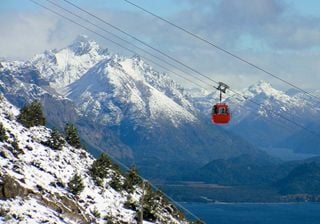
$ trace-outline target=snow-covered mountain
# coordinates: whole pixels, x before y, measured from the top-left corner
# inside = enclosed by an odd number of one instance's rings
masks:
[[[50,86],[57,90],[61,94],[65,94],[65,87],[71,83],[78,79],[89,69],[101,60],[109,57],[107,49],[103,49],[95,42],[89,39],[85,36],[79,36],[76,40],[66,48],[59,50],[49,50],[41,54],[37,55],[30,60],[30,64],[35,67],[39,70],[40,77],[50,82]]]
[[[257,149],[233,134],[211,124],[209,116],[203,117],[195,106],[193,98],[187,93],[185,89],[172,80],[167,74],[156,71],[137,56],[129,57],[124,57],[114,54],[102,49],[97,43],[82,36],[65,49],[47,51],[26,62],[1,62],[2,66],[0,70],[1,92],[15,105],[21,107],[26,102],[35,99],[40,99],[43,105],[46,116],[50,125],[61,129],[66,122],[76,123],[83,139],[90,150],[96,149],[110,153],[112,156],[128,163],[138,163],[142,161],[150,166],[158,162],[162,167],[163,163],[186,163],[190,162],[202,164],[218,158],[227,158],[247,153],[258,153]]]
[[[155,124],[160,120],[168,120],[178,127],[180,121],[187,122],[197,122],[195,115],[195,110],[185,94],[184,95],[179,86],[167,77],[166,74],[159,74],[137,57],[131,58],[124,58],[112,57],[112,58],[100,61],[97,65],[94,66],[77,81],[68,86],[68,92],[67,97],[73,100],[78,106],[83,114],[90,117],[95,120],[99,119],[99,123],[109,125],[116,125],[125,117],[139,118],[151,123],[151,126]]]
[[[259,146],[266,147],[276,147],[281,143],[281,147],[286,147],[284,141],[291,137],[295,133],[303,131],[300,127],[287,120],[288,119],[307,128],[313,123],[317,122],[320,111],[320,107],[315,100],[297,91],[291,90],[285,92],[275,89],[270,83],[263,81],[259,82],[241,91],[237,91],[240,94],[228,93],[224,101],[230,105],[232,116],[232,120],[226,128],[234,132]],[[203,109],[208,107],[210,103],[217,102],[217,93],[215,92],[207,96],[198,98],[198,108],[204,113],[208,113],[211,111]]]
[[[94,161],[93,157],[84,150],[75,148],[66,143],[60,151],[49,147],[45,143],[50,137],[51,129],[41,126],[26,128],[16,121],[19,110],[1,96],[0,105],[0,118],[1,130],[0,153],[0,222],[11,223],[103,223],[137,223],[137,208],[142,194],[142,188],[138,185],[133,185],[133,190],[129,191],[124,188],[115,188],[111,183],[116,180],[122,185],[127,178],[111,167],[107,168],[107,177],[102,179],[101,183],[97,185],[89,171]],[[152,215],[143,223],[189,223],[183,218],[178,218],[177,209],[158,195],[156,199],[149,198],[147,204],[154,200],[150,206]],[[75,173],[81,176],[84,188],[79,194],[75,195],[70,190],[69,182]]]

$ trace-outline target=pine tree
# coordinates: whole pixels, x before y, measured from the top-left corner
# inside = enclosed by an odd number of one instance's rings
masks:
[[[119,191],[123,190],[123,185],[121,181],[120,176],[117,172],[112,178],[110,182],[109,183],[110,186],[115,190],[121,192]]]
[[[44,115],[42,111],[41,103],[38,101],[34,101],[30,104],[28,104],[25,106],[20,110],[20,114],[18,115],[17,120],[23,125],[28,128],[30,127],[42,125],[45,125],[45,119]]]
[[[55,150],[62,150],[62,148],[65,143],[65,141],[62,135],[57,129],[53,129],[51,133],[50,137],[46,143],[46,145],[47,145],[51,148]]]
[[[76,148],[80,148],[82,147],[80,139],[77,128],[72,124],[67,123],[65,127],[65,138],[68,143]]]
[[[142,180],[140,176],[138,174],[137,170],[135,166],[132,166],[128,171],[128,173],[127,173],[124,185],[125,189],[127,189],[129,192],[133,190],[135,185],[140,185],[142,184]]]
[[[76,173],[75,173],[68,184],[69,191],[75,195],[77,195],[81,193],[84,188],[83,180],[82,180],[81,176]]]
[[[94,161],[90,169],[90,173],[93,179],[97,185],[101,186],[102,180],[102,179],[107,177],[108,171],[112,166],[112,163],[108,156],[104,153],[102,153],[99,158]]]

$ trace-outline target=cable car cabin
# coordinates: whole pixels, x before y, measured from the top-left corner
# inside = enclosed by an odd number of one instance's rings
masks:
[[[223,103],[217,103],[219,104],[215,104],[212,109],[212,123],[219,124],[226,124],[230,121],[231,117],[231,114],[229,113],[229,109],[227,104]]]

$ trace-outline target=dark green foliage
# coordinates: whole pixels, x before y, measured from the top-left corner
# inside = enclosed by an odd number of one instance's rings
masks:
[[[44,115],[42,111],[41,105],[39,101],[34,101],[30,104],[28,104],[20,110],[20,114],[18,115],[17,120],[23,125],[28,128],[30,127],[42,125],[45,125],[45,119]]]
[[[115,218],[111,216],[106,215],[103,219],[107,221],[106,224],[128,224],[126,222],[120,221],[115,220]]]
[[[75,173],[68,184],[69,191],[75,195],[77,195],[81,193],[81,192],[84,188],[83,180],[82,180],[81,176],[76,173],[76,175]]]
[[[8,139],[8,137],[6,133],[6,129],[4,127],[2,123],[0,123],[0,141],[3,142],[7,141]]]
[[[124,188],[130,192],[133,190],[135,185],[136,185],[140,186],[142,183],[142,179],[138,174],[137,170],[135,166],[134,166],[129,169],[127,174],[126,177],[124,184]]]
[[[134,201],[133,200],[131,196],[129,195],[127,198],[127,200],[124,204],[124,208],[129,209],[135,211],[137,211],[138,210],[138,206],[136,202]]]
[[[157,215],[159,214],[159,211],[165,210],[174,217],[175,217],[180,220],[186,219],[185,218],[184,214],[171,203],[170,202],[162,192],[158,190],[156,191],[153,190],[150,184],[146,183],[144,183],[145,187],[143,188],[145,189],[143,208],[144,219],[150,221],[154,221],[158,219]]]
[[[148,221],[152,221],[150,222],[156,221],[157,218],[155,214],[158,206],[160,206],[159,200],[156,200],[156,194],[152,189],[149,184],[147,185],[145,185],[144,197],[143,208],[143,218]]]
[[[55,150],[62,150],[63,145],[64,147],[65,141],[63,136],[57,129],[53,129],[51,133],[50,138],[47,140],[46,145],[47,145],[51,148]]]
[[[80,140],[80,139],[77,128],[72,124],[67,123],[65,127],[65,138],[68,143],[76,148],[81,148],[82,146]]]
[[[119,174],[117,174],[114,176],[113,177],[109,184],[114,190],[119,191],[123,190],[124,188],[123,184],[121,182]]]
[[[107,177],[109,169],[112,167],[112,163],[109,157],[104,153],[102,153],[99,158],[94,161],[89,171],[93,179],[98,186],[101,186],[102,184],[102,179]]]
[[[97,209],[96,206],[93,211],[90,212],[97,218],[101,218],[101,214],[100,213]]]

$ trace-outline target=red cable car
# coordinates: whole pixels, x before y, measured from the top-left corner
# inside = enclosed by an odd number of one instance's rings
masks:
[[[219,104],[215,104],[212,109],[212,123],[219,124],[225,124],[229,122],[231,118],[231,114],[230,116],[228,105],[224,103],[217,103]]]
[[[224,103],[221,103],[222,99],[222,92],[225,93],[227,88],[229,88],[229,86],[221,82],[219,82],[219,86],[217,88],[220,92],[220,103],[215,104],[212,109],[211,119],[213,124],[226,124],[230,121],[231,117],[231,115],[229,111],[228,105]]]

